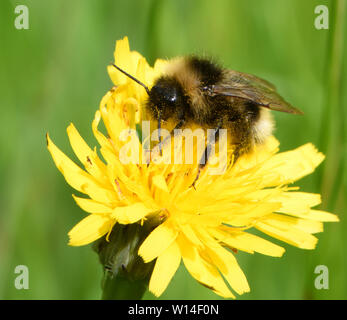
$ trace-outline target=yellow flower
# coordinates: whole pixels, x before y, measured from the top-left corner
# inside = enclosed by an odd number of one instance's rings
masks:
[[[153,223],[155,227],[140,247],[139,254],[146,263],[157,259],[149,284],[149,290],[157,296],[161,295],[174,275],[182,260],[186,268],[195,279],[223,297],[234,297],[228,285],[239,295],[250,290],[247,280],[234,255],[238,250],[278,257],[283,256],[284,248],[251,233],[255,229],[280,240],[303,249],[314,249],[318,239],[312,234],[323,231],[323,221],[339,221],[335,215],[311,208],[321,203],[320,195],[301,192],[288,185],[309,174],[323,161],[324,157],[309,143],[291,151],[278,153],[279,142],[273,137],[269,138],[264,145],[257,147],[253,153],[243,156],[233,165],[229,165],[223,175],[211,175],[207,173],[210,163],[204,168],[194,188],[192,184],[197,172],[197,164],[167,164],[152,160],[147,166],[141,147],[139,124],[148,117],[143,107],[148,94],[143,88],[113,67],[109,67],[108,71],[115,86],[103,98],[92,125],[93,132],[100,146],[99,150],[103,159],[99,157],[97,148],[91,149],[81,137],[73,124],[68,125],[67,132],[72,148],[84,168],[83,170],[54,145],[47,135],[48,148],[56,165],[70,185],[88,198],[73,196],[78,205],[89,214],[69,232],[71,246],[86,245],[110,233],[115,224]],[[116,42],[115,59],[117,65],[150,87],[166,66],[166,61],[158,60],[152,69],[140,54],[129,50],[128,38]],[[98,126],[101,118],[107,130],[107,137],[99,131]],[[120,162],[121,156],[128,156],[129,163]],[[140,163],[136,163],[136,157],[140,158]],[[229,149],[228,157],[232,160]]]

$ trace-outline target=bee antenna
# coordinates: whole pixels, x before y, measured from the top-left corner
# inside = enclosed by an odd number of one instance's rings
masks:
[[[134,77],[129,74],[113,63],[110,64],[113,66],[128,77],[142,86],[143,86],[149,96],[150,92],[150,91],[146,85]]]

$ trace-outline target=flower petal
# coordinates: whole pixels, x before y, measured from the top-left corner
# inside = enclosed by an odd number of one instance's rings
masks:
[[[289,227],[282,224],[282,228],[277,228],[279,227],[265,221],[255,223],[255,228],[273,237],[285,242],[303,249],[314,249],[317,243],[318,239],[312,235],[308,233],[298,229],[294,227]]]
[[[338,216],[334,214],[320,210],[313,210],[312,208],[308,214],[300,216],[298,214],[297,216],[307,219],[325,222],[338,222],[339,220]]]
[[[290,228],[294,227],[295,228],[302,231],[309,233],[315,233],[322,232],[323,230],[323,223],[319,221],[310,220],[293,217],[288,216],[279,214],[270,214],[265,218],[262,220],[266,222],[279,228],[279,229]]]
[[[73,195],[73,197],[76,202],[81,208],[83,210],[89,213],[98,214],[108,214],[112,213],[112,208],[104,204],[91,199],[83,198]]]
[[[263,176],[263,180],[264,186],[274,186],[292,183],[293,182],[313,172],[316,167],[324,160],[324,155],[318,151],[310,142],[294,150],[289,151],[276,154],[272,157],[258,170],[257,175]],[[267,174],[271,172],[271,175]]]
[[[275,257],[280,257],[284,254],[285,249],[269,241],[255,235],[245,232],[234,232],[227,229],[233,229],[223,226],[221,231],[214,229],[209,232],[214,236],[221,242],[232,248],[244,251],[250,253],[258,252],[259,253]]]
[[[230,285],[238,294],[242,294],[250,291],[250,289],[246,278],[243,272],[239,266],[233,254],[225,249],[212,238],[208,233],[203,230],[199,230],[200,237],[201,237],[206,245],[205,249],[207,254],[208,254],[213,262],[217,267],[222,274],[227,280]]]
[[[170,282],[172,278],[176,272],[180,264],[181,260],[181,255],[178,244],[174,241],[163,253],[159,255],[156,261],[155,265],[149,284],[149,289],[152,293],[158,297],[162,294]]]
[[[109,181],[106,176],[106,167],[104,163],[100,160],[95,151],[92,150],[86,143],[80,135],[75,127],[72,123],[68,126],[67,131],[70,142],[75,154],[81,162],[85,167],[88,172],[92,175],[101,183],[105,184],[105,187],[110,187]]]
[[[171,244],[175,240],[177,236],[178,232],[174,227],[170,221],[171,220],[166,220],[164,223],[160,224],[157,228],[152,231],[148,237],[144,241],[139,249],[139,254],[145,262],[150,262],[164,252]]]
[[[142,219],[143,219],[150,213],[155,211],[154,209],[148,208],[142,203],[136,203],[131,205],[118,207],[114,209],[111,215],[112,218],[116,219],[118,223],[123,224],[129,224],[137,222]]]
[[[114,221],[106,216],[91,214],[82,220],[68,233],[70,240],[68,245],[75,246],[80,246],[88,244],[98,239],[104,235],[113,227]]]
[[[216,293],[221,296],[227,298],[235,298],[235,297],[226,285],[223,279],[215,266],[210,263],[201,257],[196,247],[193,245],[182,236],[179,236],[178,241],[183,261],[185,266],[189,272],[196,280]]]
[[[134,74],[136,67],[134,67],[131,58],[131,53],[130,51],[128,37],[125,37],[121,40],[116,41],[116,44],[114,54],[115,64],[122,69],[127,71],[130,74]],[[112,66],[108,66],[108,72],[111,79],[115,85],[120,85],[125,83],[128,81],[128,77]]]
[[[168,187],[166,183],[166,181],[163,175],[156,175],[152,177],[152,182],[155,186],[156,187],[163,191],[168,192],[169,192]]]
[[[54,145],[47,133],[47,142],[48,148],[56,165],[59,170],[63,175],[68,184],[77,190],[83,193],[87,194],[92,198],[97,201],[107,203],[111,203],[117,200],[115,197],[115,193],[110,190],[106,189],[99,185],[97,181],[89,174],[83,170],[78,166],[71,160],[58,148]]]

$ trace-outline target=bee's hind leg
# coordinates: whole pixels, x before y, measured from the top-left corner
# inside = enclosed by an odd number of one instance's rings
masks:
[[[234,165],[241,156],[250,152],[253,148],[253,144],[251,140],[247,139],[243,139],[240,143],[235,144],[235,148],[234,149],[232,158],[230,160],[230,164]]]

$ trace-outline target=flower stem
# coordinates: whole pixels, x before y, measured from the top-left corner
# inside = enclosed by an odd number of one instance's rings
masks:
[[[140,300],[145,292],[147,288],[148,284],[148,280],[131,280],[126,277],[120,275],[116,276],[112,276],[110,273],[106,273],[104,279],[103,285],[102,300]]]

